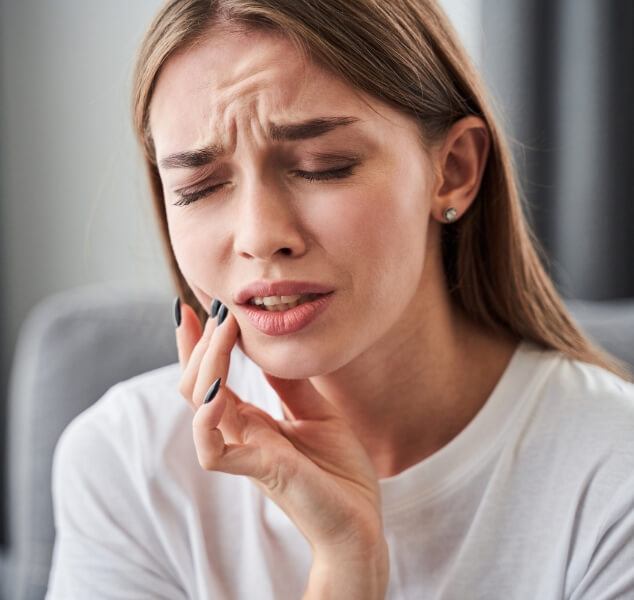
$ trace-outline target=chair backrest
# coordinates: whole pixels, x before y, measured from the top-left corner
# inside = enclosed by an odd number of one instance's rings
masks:
[[[8,534],[8,546],[2,551],[0,578],[4,585],[3,598],[14,600],[41,600],[45,595],[55,535],[51,500],[51,472],[53,451],[60,434],[69,422],[103,395],[114,384],[138,374],[178,361],[171,311],[171,299],[164,294],[118,286],[95,285],[66,291],[45,299],[32,310],[20,330],[9,383],[6,476],[8,483],[8,505],[3,513],[9,517],[4,529]]]
[[[0,556],[0,581],[4,582],[3,599],[8,600],[43,600],[46,590],[55,535],[51,499],[51,470],[54,447],[65,426],[78,414],[95,402],[112,385],[133,376],[178,361],[171,312],[171,298],[165,295],[119,287],[97,285],[63,292],[45,300],[35,307],[21,328],[12,370],[9,395],[9,438],[7,461],[9,492],[8,518],[9,544]],[[588,334],[604,347],[634,367],[634,300],[599,302],[567,301],[571,312]]]

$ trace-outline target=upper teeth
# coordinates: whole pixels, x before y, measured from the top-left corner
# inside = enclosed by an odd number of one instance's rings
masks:
[[[308,299],[313,294],[297,294],[299,295],[283,296],[278,296],[256,297],[252,298],[250,302],[253,304],[259,305],[272,306],[280,304],[288,304],[293,303],[299,301],[304,301]]]

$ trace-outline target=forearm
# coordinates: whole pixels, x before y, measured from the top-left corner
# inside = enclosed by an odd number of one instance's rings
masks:
[[[308,584],[302,600],[384,600],[386,594],[389,578],[389,556],[386,544],[375,553],[367,554],[362,558],[347,558],[338,559],[333,556],[327,557],[315,557],[310,573]]]

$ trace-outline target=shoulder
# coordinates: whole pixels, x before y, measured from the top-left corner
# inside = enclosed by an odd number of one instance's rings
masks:
[[[566,426],[557,429],[562,435],[573,436],[576,440],[616,450],[634,453],[634,385],[602,367],[572,359],[558,352],[545,352],[546,357],[554,363],[543,388],[540,408],[543,418],[548,419],[549,412],[555,417],[565,421]]]
[[[544,489],[556,490],[559,498],[574,497],[595,515],[607,510],[614,517],[632,505],[634,496],[634,385],[601,367],[572,359],[559,352],[548,350],[542,352],[539,360],[547,364],[546,375],[530,393],[523,404],[513,439],[511,451],[522,468],[521,473],[531,473],[530,479],[536,478]]]
[[[631,566],[634,555],[634,434],[634,385],[598,366],[559,356],[549,379],[541,409],[543,422],[548,421],[547,435],[541,437],[546,450],[543,455],[547,460],[541,483],[554,492],[553,502],[567,507],[576,554],[571,559],[570,572],[580,577],[577,591],[585,591],[588,597],[598,597],[601,586],[607,589],[619,578],[623,586],[634,586],[634,571]]]
[[[554,452],[557,457],[586,457],[593,460],[601,455],[605,457],[612,456],[634,457],[634,385],[601,367],[573,359],[560,352],[552,350],[542,350],[536,359],[543,364],[545,375],[531,391],[523,408],[521,423],[527,443],[531,439]]]

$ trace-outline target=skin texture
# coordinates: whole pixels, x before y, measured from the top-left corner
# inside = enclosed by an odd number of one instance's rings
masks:
[[[344,481],[344,492],[335,496],[344,507],[353,507],[361,496],[367,504],[367,531],[377,525],[377,478],[393,475],[439,450],[464,428],[485,403],[510,360],[517,340],[494,336],[469,321],[449,300],[441,262],[440,243],[443,209],[453,205],[461,218],[477,194],[489,146],[485,123],[473,116],[455,123],[442,142],[425,151],[414,120],[355,89],[316,65],[304,62],[289,41],[269,33],[231,31],[217,26],[198,46],[169,58],[161,73],[151,102],[150,125],[158,158],[218,142],[228,147],[228,155],[211,167],[160,169],[172,247],[181,270],[200,302],[207,307],[216,296],[230,309],[223,338],[210,323],[204,336],[192,309],[184,304],[177,338],[183,373],[181,391],[196,412],[194,430],[202,466],[243,474],[256,472],[255,455],[247,459],[239,411],[253,415],[257,429],[269,445],[274,435],[276,447],[304,470],[306,485],[322,500]],[[329,309],[307,327],[291,335],[272,337],[255,330],[232,300],[238,290],[253,280],[299,279],[327,283],[336,291]],[[210,405],[199,406],[213,380],[228,373],[228,353],[235,342],[263,370],[282,399],[288,421],[281,426],[224,386]],[[273,142],[265,136],[270,123],[284,123],[325,116],[355,116],[361,121],[308,141]],[[339,152],[360,157],[348,178],[309,182],[296,171],[319,171],[346,166],[350,160],[327,163],[310,155],[316,152]],[[329,522],[302,522],[308,508],[299,502],[287,507],[309,539],[316,540]],[[192,191],[223,183],[223,187],[187,206],[175,206],[178,190]],[[296,438],[298,414],[321,426],[331,418],[335,428],[322,437],[318,427]],[[242,447],[243,467],[234,453],[231,468],[219,458],[227,441]],[[344,475],[335,472],[337,461],[347,460],[351,468]],[[323,467],[320,476],[300,455]]]

